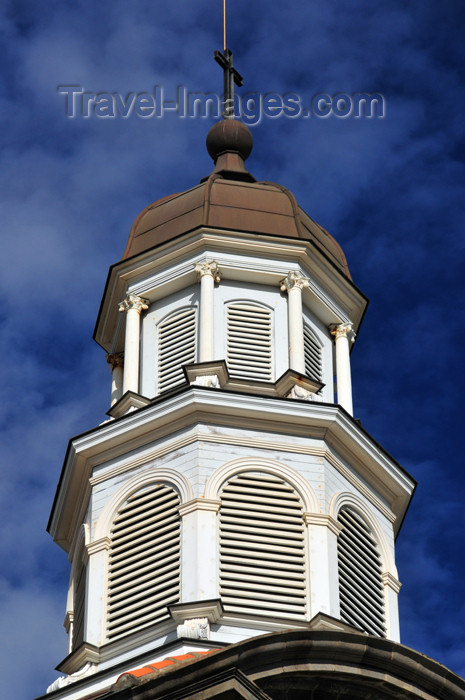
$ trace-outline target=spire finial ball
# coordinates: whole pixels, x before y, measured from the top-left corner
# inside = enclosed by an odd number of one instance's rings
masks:
[[[245,124],[234,119],[225,119],[215,123],[208,132],[206,141],[207,149],[209,154],[215,162],[221,154],[229,152],[234,152],[239,154],[241,158],[245,161],[251,153],[253,146],[253,138],[251,132]]]

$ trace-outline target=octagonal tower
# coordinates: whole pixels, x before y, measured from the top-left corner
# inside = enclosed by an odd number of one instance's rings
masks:
[[[253,147],[249,129],[235,120],[223,120],[211,128],[206,144],[214,162],[213,172],[193,189],[158,200],[141,213],[132,227],[123,259],[110,268],[95,331],[95,340],[105,349],[112,374],[110,420],[71,440],[49,522],[49,532],[70,557],[71,573],[65,624],[69,635],[69,654],[59,666],[65,675],[50,689],[55,698],[101,697],[122,673],[170,657],[222,648],[266,633],[290,631],[363,634],[399,642],[397,596],[400,587],[395,564],[394,542],[415,486],[414,480],[352,417],[350,353],[368,302],[351,280],[345,256],[336,241],[301,209],[290,191],[278,184],[256,181],[244,164]]]

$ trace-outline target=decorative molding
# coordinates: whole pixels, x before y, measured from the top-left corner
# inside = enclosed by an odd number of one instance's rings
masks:
[[[82,668],[75,672],[70,675],[62,676],[57,679],[47,688],[46,692],[47,694],[53,691],[63,688],[96,672],[97,670],[97,665],[89,662],[85,664]]]
[[[67,610],[64,620],[63,625],[67,634],[69,634],[70,630],[72,627],[74,620],[74,611],[71,610]]]
[[[172,452],[176,451],[192,444],[203,438],[198,436],[197,434],[187,436],[180,438],[178,437],[166,444],[140,456],[134,456],[123,464],[118,466],[109,468],[101,473],[99,473],[89,478],[89,484],[93,487],[110,479],[148,464]]]
[[[208,620],[210,624],[214,624],[223,617],[224,612],[221,599],[217,598],[218,599],[200,600],[190,602],[173,604],[167,607],[173,620],[179,624],[182,624],[189,620],[204,618]]]
[[[366,521],[371,530],[373,535],[376,540],[379,547],[384,569],[393,576],[397,580],[397,570],[395,564],[394,556],[385,534],[381,528],[378,521],[372,512],[358,495],[348,492],[341,492],[333,496],[330,503],[329,511],[331,516],[336,519],[339,512],[343,506],[348,505],[356,509]]]
[[[214,281],[219,284],[221,277],[221,273],[218,264],[214,259],[210,261],[200,262],[195,265],[195,272],[198,273],[200,279],[206,275],[213,277]]]
[[[381,577],[384,585],[390,588],[397,594],[399,593],[402,586],[401,582],[388,571],[385,571]]]
[[[327,527],[331,532],[337,536],[339,535],[343,528],[331,515],[322,513],[312,513],[307,512],[303,513],[303,521],[308,525],[313,525],[323,527]]]
[[[346,460],[351,466],[342,471],[350,478],[351,471],[359,484],[373,490],[374,497],[391,520],[397,530],[411,498],[415,483],[412,477],[392,458],[352,419],[336,406],[322,402],[293,401],[284,399],[272,400],[242,392],[214,391],[199,387],[192,387],[154,401],[143,410],[131,413],[117,421],[113,421],[73,439],[63,469],[60,486],[50,519],[49,528],[52,536],[68,551],[75,531],[75,517],[70,525],[64,514],[69,504],[81,501],[83,514],[88,506],[86,487],[94,466],[103,472],[111,460],[120,464],[125,460],[132,460],[137,449],[143,461],[148,461],[148,451],[154,445],[167,441],[176,434],[185,435],[200,423],[207,423],[211,420],[227,429],[236,428],[253,437],[253,431],[265,431],[283,441],[287,433],[296,443],[308,439],[310,445],[318,441],[340,460]],[[149,434],[151,445],[146,443]]]
[[[308,628],[312,630],[329,630],[346,632],[358,634],[366,636],[368,634],[363,631],[325,613],[319,612],[309,621]]]
[[[295,288],[302,290],[310,287],[310,280],[299,272],[290,270],[288,274],[280,283],[280,288],[282,292],[288,292]]]
[[[118,308],[119,312],[126,312],[130,310],[135,310],[140,314],[142,310],[145,310],[149,308],[149,300],[140,297],[133,293],[128,293],[125,299],[119,303]]]
[[[119,508],[130,495],[147,484],[153,483],[159,481],[164,483],[176,489],[180,495],[182,504],[193,499],[193,489],[188,479],[182,474],[175,470],[163,467],[157,468],[155,467],[142,472],[135,475],[126,481],[107,502],[98,519],[95,529],[95,540],[99,540],[109,535],[112,522]]]
[[[389,522],[393,523],[397,520],[396,516],[389,507],[388,507],[376,496],[372,492],[352,471],[345,466],[341,460],[337,457],[328,449],[326,449],[324,456],[330,464],[336,468],[341,474],[350,483],[370,502],[384,515]]]
[[[118,418],[128,413],[151,404],[151,399],[131,391],[126,391],[122,397],[112,405],[107,413],[112,419]]]
[[[346,337],[351,344],[355,341],[356,335],[353,329],[353,324],[350,322],[347,323],[337,324],[333,324],[329,326],[329,330],[331,335],[333,335],[336,341],[342,337]]]
[[[396,519],[395,514],[387,507],[366,487],[360,479],[356,476],[326,447],[315,447],[293,443],[287,443],[254,437],[239,437],[231,435],[214,435],[196,431],[195,433],[172,441],[167,445],[160,447],[141,457],[136,457],[122,465],[107,470],[102,473],[90,478],[90,486],[95,486],[111,478],[135,469],[177,450],[184,448],[199,441],[258,449],[301,454],[325,458],[346,479],[371,502],[373,506],[383,514],[389,522],[393,523]]]
[[[304,375],[300,374],[294,370],[288,369],[275,383],[276,392],[278,396],[287,396],[291,398],[295,398],[309,400],[321,400],[321,397],[315,395],[326,385],[318,381]]]
[[[181,624],[177,625],[177,637],[180,638],[201,639],[210,640],[210,625],[207,617],[200,618],[187,619]]]
[[[118,367],[123,367],[124,363],[124,352],[120,352],[116,353],[108,353],[106,356],[106,362],[110,365],[111,371]]]
[[[226,363],[223,359],[218,361],[213,361],[197,363],[183,366],[184,371],[187,381],[192,384],[214,388],[222,388],[227,384],[229,377]]]
[[[224,235],[224,231],[212,229],[189,231],[176,240],[164,243],[132,259],[119,262],[111,271],[97,330],[97,341],[109,350],[112,345],[115,317],[117,313],[116,301],[124,295],[129,285],[132,291],[143,296],[162,298],[175,289],[194,283],[195,277],[194,266],[198,260],[215,258],[229,280],[247,280],[276,286],[286,273],[282,261],[288,260],[287,266],[302,270],[304,274],[311,274],[311,294],[317,304],[322,308],[327,325],[345,320],[348,314],[357,328],[367,303],[365,297],[325,258],[324,254],[309,241],[302,239],[291,240],[277,236],[271,239],[263,234],[249,235],[238,232]]]
[[[100,552],[109,550],[111,545],[111,539],[107,536],[103,537],[87,544],[87,552],[89,557]]]
[[[315,393],[308,390],[296,383],[291,390],[287,395],[287,397],[292,399],[301,400],[312,401],[317,400],[317,396]]]
[[[315,512],[319,512],[320,508],[317,497],[313,489],[307,480],[296,470],[275,460],[266,459],[261,457],[249,457],[235,459],[216,469],[207,481],[205,488],[205,497],[215,501],[223,484],[234,475],[244,471],[264,471],[280,477],[291,485],[301,497],[303,505],[304,511]]]
[[[80,646],[57,665],[56,669],[67,674],[73,680],[77,680],[80,675],[87,675],[91,672],[93,672],[89,667],[100,662],[100,649],[94,645],[84,642]]]
[[[181,518],[193,512],[198,511],[207,511],[216,513],[219,511],[221,504],[220,500],[201,498],[196,498],[191,501],[183,504],[178,508]]]

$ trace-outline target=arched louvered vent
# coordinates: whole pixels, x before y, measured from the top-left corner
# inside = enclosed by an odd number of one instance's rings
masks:
[[[338,521],[344,527],[338,538],[338,552],[339,584],[341,619],[373,635],[385,637],[386,631],[384,613],[384,602],[381,561],[376,542],[368,526],[363,519],[352,508],[342,508],[338,516]]]
[[[227,363],[229,372],[232,376],[267,381],[271,381],[273,373],[272,360],[272,319],[270,310],[260,305],[246,302],[229,304],[227,311]]]
[[[158,388],[159,394],[185,381],[182,366],[196,361],[197,315],[195,307],[184,307],[171,314],[163,320],[158,329]]]
[[[257,472],[246,472],[231,478],[222,490],[220,514],[220,592],[225,610],[236,613],[304,619],[306,612],[305,554],[302,509],[299,498],[292,488],[280,478]]]
[[[304,343],[305,365],[305,369],[306,375],[314,379],[321,381],[322,377],[322,350],[320,345],[314,335],[310,330],[307,325],[304,324]]]
[[[121,508],[112,526],[108,594],[108,613],[107,636],[111,640],[159,622],[170,617],[166,606],[180,601],[180,518],[178,512],[179,496],[173,489],[161,484],[153,484],[134,493]]]
[[[74,582],[74,592],[73,611],[74,615],[73,620],[72,645],[73,651],[82,644],[84,640],[84,627],[85,605],[86,583],[86,565],[80,560],[78,567],[76,576]]]

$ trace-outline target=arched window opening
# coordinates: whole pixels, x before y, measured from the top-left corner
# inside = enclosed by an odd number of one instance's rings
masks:
[[[227,365],[231,376],[266,381],[271,381],[273,377],[272,328],[272,313],[268,308],[251,302],[236,302],[228,305],[227,310]]]
[[[381,559],[377,544],[369,527],[365,521],[353,508],[345,507],[339,512],[338,519],[343,528],[338,537],[338,554],[339,588],[341,619],[361,629],[370,634],[385,637],[386,633]]]
[[[302,619],[306,618],[306,587],[303,512],[300,499],[291,486],[281,479],[270,474],[248,471],[232,477],[222,489],[220,515],[220,593],[225,610],[235,613]]]
[[[84,626],[85,614],[86,592],[86,566],[82,560],[82,552],[81,550],[80,560],[78,564],[76,573],[73,585],[74,589],[73,602],[73,616],[72,639],[72,650],[76,649],[84,642]]]
[[[310,329],[307,324],[304,324],[304,345],[305,367],[306,375],[321,382],[322,380],[323,372],[322,349],[320,344],[314,334]]]
[[[180,497],[172,488],[157,482],[139,490],[130,496],[121,508],[113,523],[109,562],[107,637],[112,640],[170,618],[167,606],[180,601],[180,517],[178,511]]]
[[[196,358],[197,336],[197,307],[184,307],[173,312],[160,323],[158,330],[158,392],[162,393],[184,382],[183,366],[195,362]]]

